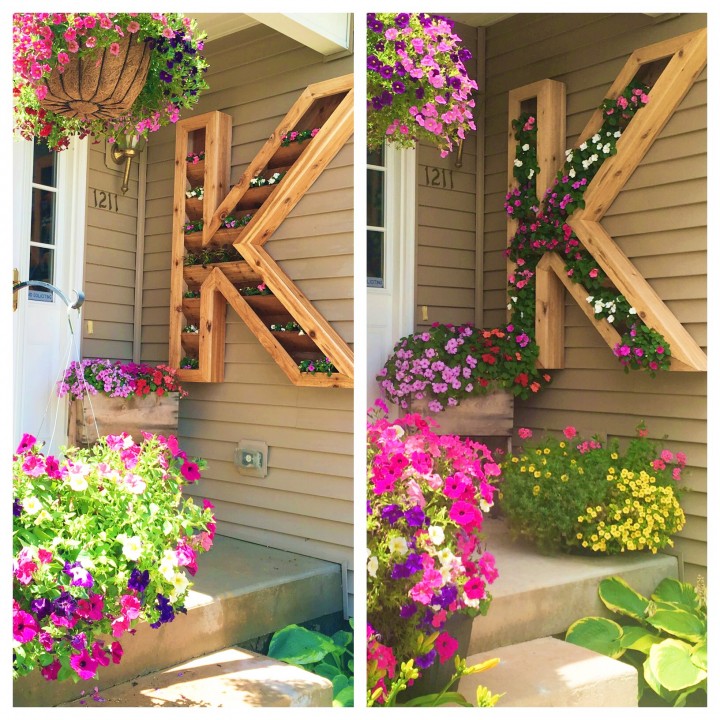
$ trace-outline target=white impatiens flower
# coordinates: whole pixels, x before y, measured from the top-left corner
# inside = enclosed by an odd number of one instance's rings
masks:
[[[24,512],[30,515],[33,515],[43,509],[41,501],[37,497],[33,496],[32,497],[26,498],[22,501],[22,507]]]
[[[532,178],[534,175],[534,169],[530,169],[528,175],[528,179],[532,179]]]
[[[517,159],[514,160],[514,165],[517,167],[521,167],[523,166],[523,162],[521,160]]]
[[[587,142],[583,142],[579,147],[580,150],[583,151],[587,149]]]
[[[574,168],[571,168],[568,173],[568,175],[570,178],[574,178],[576,176],[576,172]]]
[[[621,130],[620,132],[619,130],[615,132],[614,135],[615,138],[620,138],[621,136]]]
[[[596,143],[599,141],[601,137],[599,133],[597,133],[591,138],[592,140],[592,142]]]
[[[129,537],[123,536],[118,536],[118,539],[123,538],[121,541],[123,546],[122,551],[124,556],[131,561],[137,561],[142,554],[143,547],[142,546],[142,542],[139,536],[133,536]]]
[[[597,150],[602,150],[603,146],[603,144],[601,143],[599,143],[595,146]]]
[[[638,312],[636,310],[634,307],[630,307],[628,311],[629,314],[634,315]]]
[[[391,554],[397,553],[403,555],[407,554],[408,551],[407,542],[404,537],[396,536],[391,539],[388,544],[388,548]]]
[[[432,525],[428,527],[428,535],[432,543],[437,546],[442,544],[445,538],[445,534],[443,528],[439,526],[432,526]]]
[[[586,299],[586,300],[588,303],[592,303],[594,298],[592,297],[594,296],[588,296]]]
[[[613,323],[615,318],[614,319],[614,314],[613,316],[612,314],[607,317],[607,321],[610,323]]]
[[[530,148],[529,143],[528,145],[527,143],[523,145],[522,148],[523,151],[527,152]]]
[[[611,146],[610,143],[606,143],[603,147],[602,150],[604,154],[610,154],[611,150]]]

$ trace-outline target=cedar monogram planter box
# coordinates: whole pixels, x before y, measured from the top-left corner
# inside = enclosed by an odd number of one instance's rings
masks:
[[[166,435],[177,434],[179,406],[179,393],[170,393],[160,396],[155,393],[141,397],[133,396],[127,398],[111,397],[100,394],[73,401],[70,407],[68,433],[68,445],[84,446],[92,444],[98,440],[98,431],[100,436],[121,434],[126,431],[138,444],[142,439],[141,431],[156,434]]]
[[[418,400],[414,398],[411,402],[410,412],[416,412],[430,417],[439,424],[433,431],[443,434],[450,434],[463,436],[488,436],[508,437],[512,435],[514,402],[512,393],[497,391],[488,395],[467,397],[456,406],[447,408],[438,413],[428,410],[428,399]]]

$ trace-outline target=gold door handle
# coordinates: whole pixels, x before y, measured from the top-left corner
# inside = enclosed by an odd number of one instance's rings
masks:
[[[13,268],[13,312],[17,311],[18,301],[18,296],[15,291],[15,287],[19,282],[19,272],[18,268]]]

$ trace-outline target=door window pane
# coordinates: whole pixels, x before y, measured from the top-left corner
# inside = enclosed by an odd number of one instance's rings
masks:
[[[367,230],[367,287],[384,288],[384,232],[375,230]]]
[[[31,232],[29,254],[29,279],[54,284],[56,253],[54,248],[56,244],[57,174],[57,153],[51,152],[44,146],[36,142],[33,147],[32,201],[31,216]],[[28,298],[35,301],[53,302],[53,292],[37,287],[30,287]]]

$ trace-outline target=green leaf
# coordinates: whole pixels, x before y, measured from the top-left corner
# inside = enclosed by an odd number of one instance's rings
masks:
[[[342,674],[338,674],[332,678],[333,690],[333,695],[335,696],[344,688],[348,687],[349,683],[348,678]]]
[[[698,667],[706,671],[707,671],[707,641],[705,640],[693,647],[691,654],[693,663]]]
[[[289,625],[274,634],[269,645],[268,656],[296,665],[304,665],[322,661],[326,655],[341,649],[327,635],[295,625]]]
[[[463,707],[472,707],[472,703],[468,702],[463,695],[457,692],[449,692],[445,693],[433,693],[414,698],[401,705],[408,707],[435,707],[441,703],[455,703]]]
[[[707,631],[704,623],[701,618],[681,608],[678,608],[673,610],[659,609],[652,615],[646,619],[652,626],[674,636],[688,640],[692,642],[698,642],[706,638]]]
[[[335,707],[354,707],[354,688],[349,685],[341,690],[334,696],[332,705]]]
[[[588,617],[577,621],[571,625],[566,634],[566,641],[586,648],[613,658],[620,658],[626,650],[621,643],[623,628],[612,620],[600,617]]]
[[[636,650],[647,655],[651,646],[662,641],[663,638],[653,633],[649,632],[644,628],[639,626],[622,626],[623,633],[620,642],[622,648]]]
[[[691,610],[698,608],[698,598],[694,587],[688,583],[682,583],[676,579],[672,578],[665,578],[657,587],[651,596],[654,601],[661,602],[666,602],[684,606]]]
[[[349,647],[353,640],[353,634],[349,632],[343,630],[339,630],[332,635],[332,639],[338,646],[343,647]]]
[[[339,669],[335,666],[331,665],[326,662],[321,662],[313,668],[312,672],[316,674],[326,678],[332,680],[338,675],[342,675]]]
[[[647,662],[653,675],[666,690],[673,691],[684,690],[697,684],[706,679],[707,673],[692,662],[692,646],[680,640],[668,639],[654,646],[650,650]]]
[[[648,599],[639,594],[634,590],[621,578],[616,576],[602,580],[599,587],[599,596],[608,609],[619,614],[641,621],[645,621],[645,612],[649,602]]]

